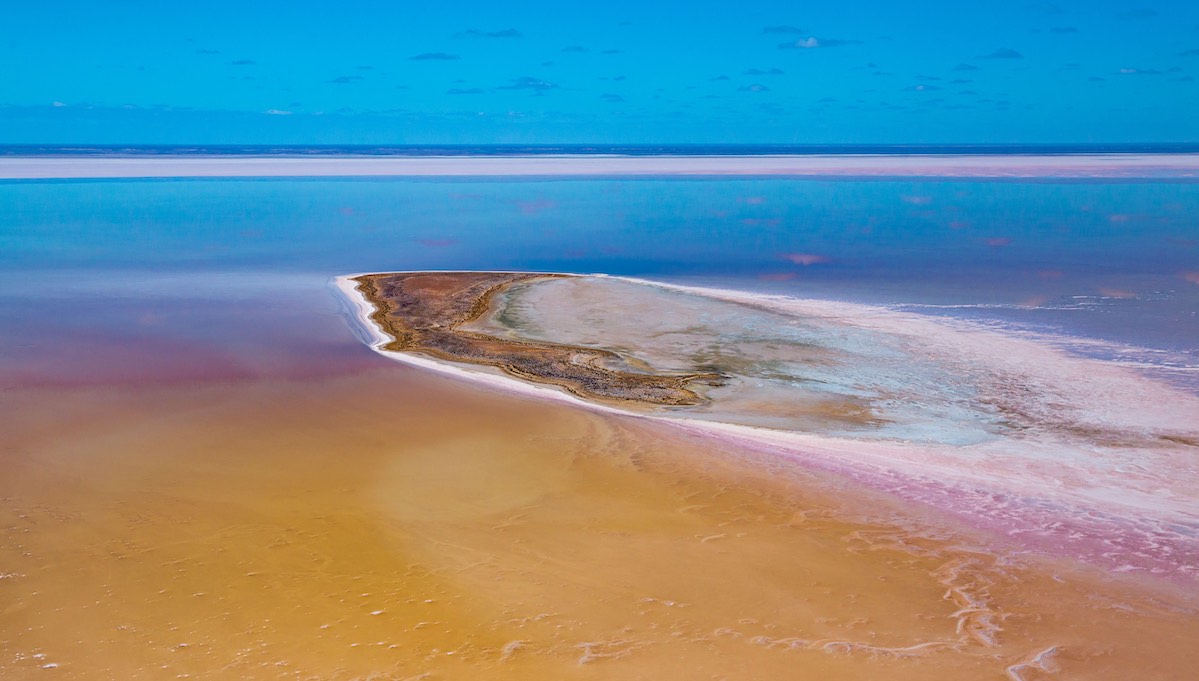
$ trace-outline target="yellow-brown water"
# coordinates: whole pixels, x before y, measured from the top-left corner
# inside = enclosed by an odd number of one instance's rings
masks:
[[[332,378],[261,378],[203,382],[180,391],[170,385],[31,387],[8,393],[0,423],[5,441],[0,486],[0,678],[141,679],[196,678],[305,679],[985,679],[989,678],[1184,679],[1199,665],[1194,639],[1199,618],[1165,591],[1148,592],[1133,583],[1100,580],[1067,565],[1017,565],[971,549],[971,538],[877,520],[903,511],[831,481],[782,470],[727,447],[654,426],[481,390],[379,360],[379,365]]]

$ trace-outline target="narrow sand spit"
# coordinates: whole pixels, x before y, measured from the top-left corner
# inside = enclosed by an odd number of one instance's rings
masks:
[[[1146,571],[1190,582],[1198,577],[1199,546],[1188,529],[1199,525],[1192,501],[1195,483],[1188,446],[1113,447],[1094,451],[1086,440],[1010,438],[970,447],[835,436],[695,418],[683,411],[646,410],[616,401],[587,399],[559,387],[517,378],[495,366],[456,363],[386,348],[394,340],[372,321],[375,308],[356,287],[355,274],[336,278],[336,287],[353,306],[352,322],[371,348],[389,358],[514,393],[567,402],[592,410],[666,423],[689,432],[759,450],[765,455],[845,476],[866,487],[891,493],[967,521],[970,525],[1013,538],[1017,547],[1068,556],[1121,571]],[[1017,372],[1063,382],[1085,376],[1087,382],[1072,399],[1087,400],[1081,413],[1093,421],[1126,423],[1129,432],[1187,423],[1185,413],[1199,413],[1194,400],[1124,369],[1080,358],[1020,338],[867,306],[790,299],[732,291],[702,289],[611,277],[615,280],[769,308],[796,315],[824,315],[853,324],[905,333],[943,346],[944,351],[977,362],[991,362],[999,372]],[[1121,473],[1133,458],[1154,469],[1135,477]],[[1127,393],[1110,404],[1101,396]],[[1158,469],[1175,471],[1167,480]]]

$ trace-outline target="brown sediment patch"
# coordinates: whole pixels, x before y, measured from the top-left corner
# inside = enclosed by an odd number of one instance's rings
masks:
[[[701,385],[718,385],[725,379],[720,373],[657,373],[642,362],[626,359],[609,350],[540,341],[502,338],[460,328],[485,314],[496,296],[516,284],[572,276],[560,274],[473,272],[414,272],[364,275],[354,278],[359,290],[377,310],[370,316],[393,340],[382,348],[387,351],[420,353],[441,360],[495,367],[517,378],[560,387],[578,396],[596,400],[666,406],[696,405],[705,401],[695,388]]]

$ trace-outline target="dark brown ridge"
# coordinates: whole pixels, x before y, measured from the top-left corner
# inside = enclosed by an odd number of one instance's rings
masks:
[[[516,284],[572,276],[557,274],[466,272],[413,272],[364,275],[354,278],[359,290],[377,310],[370,316],[393,340],[383,347],[389,351],[418,353],[446,361],[498,367],[508,374],[527,381],[558,386],[580,397],[604,401],[637,402],[651,405],[680,406],[700,404],[705,400],[689,387],[694,384],[719,385],[725,378],[717,373],[666,374],[631,371],[609,368],[624,361],[617,353],[601,349],[529,340],[506,339],[482,333],[461,330],[457,327],[476,320],[488,311],[495,296]]]

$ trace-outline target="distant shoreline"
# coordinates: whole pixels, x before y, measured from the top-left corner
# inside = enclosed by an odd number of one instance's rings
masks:
[[[338,155],[299,156],[190,154],[186,155],[0,155],[0,179],[59,179],[305,177],[773,177],[868,177],[1036,179],[1126,179],[1199,180],[1199,153],[989,154],[681,155],[624,155],[586,154],[390,156]]]
[[[846,144],[756,143],[649,143],[431,144],[225,144],[47,143],[0,143],[0,156],[88,156],[109,157],[170,156],[243,156],[298,157],[343,156],[379,157],[461,157],[566,155],[571,156],[822,156],[1003,155],[1186,154],[1199,153],[1199,142],[1161,142],[989,143],[850,143]]]

